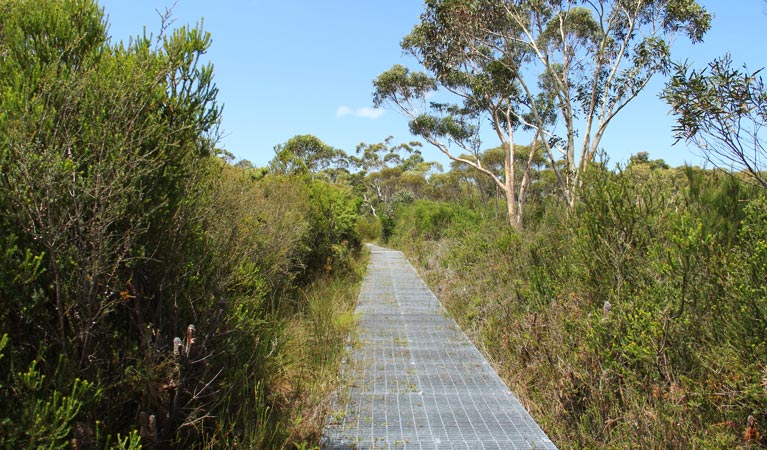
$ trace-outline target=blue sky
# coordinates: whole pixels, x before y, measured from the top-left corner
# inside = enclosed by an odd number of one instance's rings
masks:
[[[256,0],[240,1],[178,0],[173,9],[176,26],[196,23],[204,18],[204,28],[212,34],[212,46],[207,56],[215,67],[215,79],[220,91],[219,100],[224,106],[221,147],[257,165],[265,165],[274,155],[273,147],[298,134],[312,134],[333,146],[352,152],[359,142],[376,143],[393,134],[396,142],[411,141],[406,119],[394,110],[372,110],[372,79],[395,64],[415,65],[402,55],[399,43],[417,22],[423,3],[417,0]],[[729,51],[736,65],[745,64],[752,70],[767,66],[767,17],[763,0],[702,0],[703,5],[715,15],[712,29],[702,44],[692,46],[680,38],[671,50],[676,60],[688,60],[698,67]],[[673,118],[668,115],[669,107],[657,96],[666,81],[658,77],[611,125],[601,144],[613,162],[626,162],[631,154],[645,150],[654,158],[662,158],[673,165],[702,164],[701,158],[682,143],[672,147]],[[144,31],[157,32],[160,26],[159,12],[172,5],[174,0],[113,0],[100,2],[108,16],[113,41],[125,40]],[[446,164],[447,160],[437,151],[424,146],[424,157]],[[492,141],[483,147],[495,146],[498,142]]]

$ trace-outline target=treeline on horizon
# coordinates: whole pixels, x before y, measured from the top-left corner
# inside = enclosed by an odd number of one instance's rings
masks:
[[[354,328],[353,311],[364,262],[363,242],[378,242],[404,250],[451,313],[560,448],[758,448],[763,424],[767,422],[767,199],[759,166],[733,171],[670,166],[646,153],[635,154],[625,167],[614,167],[588,143],[579,166],[574,151],[553,159],[551,150],[569,142],[544,139],[560,104],[543,94],[525,104],[507,60],[482,66],[475,80],[440,63],[440,58],[471,55],[472,33],[485,37],[483,24],[504,24],[496,3],[480,0],[471,12],[458,0],[427,2],[422,22],[402,45],[418,56],[431,76],[395,66],[375,80],[377,104],[425,98],[438,86],[476,96],[464,105],[433,104],[431,114],[411,118],[411,131],[439,149],[449,140],[463,149],[445,169],[423,159],[418,142],[361,143],[353,152],[333,148],[315,136],[299,134],[277,147],[268,167],[256,167],[215,146],[221,114],[211,65],[199,62],[211,39],[200,27],[163,28],[158,36],[141,36],[128,43],[110,43],[103,12],[93,0],[8,0],[0,3],[0,378],[0,448],[315,448],[348,337]],[[686,139],[709,126],[727,142],[742,144],[716,121],[767,111],[760,78],[741,76],[723,59],[703,74],[679,67],[663,96],[683,115],[676,133]],[[486,118],[481,109],[509,113],[496,126],[534,130],[529,146],[502,139],[499,147],[474,148],[472,119]],[[671,1],[646,13],[644,25],[655,24],[651,12],[668,11],[667,24],[699,40],[709,23],[696,2]],[[563,21],[576,30],[572,40],[557,38],[546,24],[535,43],[591,45],[602,37],[582,7]],[[643,71],[661,70],[652,54],[668,63],[664,47],[653,40]],[[525,105],[545,111],[536,126],[510,114]],[[463,51],[433,43],[440,29],[461,42]],[[712,89],[734,104],[732,111],[712,100]],[[552,65],[541,79],[546,80],[562,66]],[[763,149],[754,131],[755,154]],[[550,21],[563,18],[546,9]]]

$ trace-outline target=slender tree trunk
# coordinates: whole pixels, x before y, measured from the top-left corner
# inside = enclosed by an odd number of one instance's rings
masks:
[[[515,172],[513,143],[510,141],[507,145],[504,168],[505,176],[505,194],[506,198],[508,219],[511,226],[517,228],[521,222],[521,212],[517,212],[517,201],[515,193]]]
[[[533,163],[537,150],[538,133],[536,133],[530,146],[530,150],[521,182],[519,186],[519,191],[517,203],[517,223],[521,225],[522,221],[522,217],[526,203],[528,190],[531,183],[532,174],[531,173]]]
[[[509,223],[512,227],[517,228],[519,224],[517,220],[518,217],[516,209],[516,201],[512,190],[506,190],[505,193],[506,195],[507,213]]]

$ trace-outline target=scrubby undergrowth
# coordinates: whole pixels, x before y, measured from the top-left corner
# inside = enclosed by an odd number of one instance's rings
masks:
[[[301,174],[277,175],[229,164],[215,146],[221,114],[212,66],[203,62],[211,37],[199,27],[164,28],[160,36],[141,35],[127,43],[111,43],[104,13],[93,0],[0,0],[0,380],[0,448],[94,449],[107,448],[276,448],[316,443],[324,399],[330,390],[345,340],[353,324],[351,313],[360,279],[360,240],[356,229],[360,202],[349,187]]]
[[[406,251],[443,302],[560,448],[743,448],[760,446],[759,425],[767,423],[767,285],[764,278],[767,267],[767,197],[727,175],[694,169],[659,169],[635,164],[622,172],[593,171],[576,211],[539,203],[524,231],[513,230],[494,216],[492,209],[464,207],[454,203],[415,202],[401,210],[391,243]]]

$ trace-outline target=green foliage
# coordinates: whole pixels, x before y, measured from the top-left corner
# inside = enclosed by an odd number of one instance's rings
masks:
[[[69,448],[75,426],[75,422],[82,409],[98,401],[102,391],[92,383],[78,378],[67,381],[54,379],[61,376],[59,368],[53,373],[54,381],[41,372],[38,360],[33,360],[24,372],[11,373],[7,365],[2,366],[0,389],[6,401],[0,409],[0,428],[3,438],[0,442],[3,448],[48,449],[62,449]],[[0,361],[5,355],[2,351],[14,351],[13,347],[6,349],[10,341],[6,333],[0,340]],[[76,431],[74,439],[83,439]],[[82,424],[76,428],[81,429]]]
[[[521,226],[527,184],[517,182],[513,164],[506,166],[503,181],[491,170],[485,170],[476,157],[479,149],[478,126],[486,120],[496,133],[510,161],[514,160],[515,131],[520,127],[534,131],[541,146],[532,148],[547,157],[562,198],[570,209],[574,208],[584,182],[584,176],[597,154],[602,137],[614,117],[636,97],[656,73],[664,74],[670,69],[672,36],[681,31],[693,42],[699,42],[710,27],[711,15],[694,0],[636,2],[628,3],[603,0],[590,2],[533,1],[525,2],[500,2],[492,0],[435,0],[426,2],[420,21],[403,40],[402,48],[422,65],[427,73],[413,72],[396,65],[374,80],[376,106],[387,102],[401,110],[410,121],[411,132],[422,137],[453,160],[473,167],[489,177],[504,191],[510,223]],[[447,103],[432,102],[426,98],[438,86],[446,93]],[[457,146],[470,157],[462,157],[451,151]],[[524,171],[533,164],[529,159]]]
[[[458,230],[463,227],[470,228],[476,226],[477,218],[474,213],[466,208],[453,204],[436,202],[428,200],[417,200],[412,203],[404,205],[397,211],[395,226],[396,234],[393,242],[417,242],[421,240],[434,241],[448,235],[453,229]]]
[[[391,145],[391,136],[382,142],[374,144],[360,143],[356,150],[357,156],[351,158],[353,162],[360,170],[351,181],[354,193],[363,200],[360,205],[369,216],[359,223],[361,233],[368,233],[367,239],[372,240],[381,239],[385,241],[390,235],[393,229],[399,207],[414,200],[428,195],[430,180],[441,167],[438,163],[424,161],[419,148],[422,144],[415,142],[395,145]]]
[[[326,144],[316,137],[311,135],[298,135],[275,147],[275,156],[270,163],[270,169],[272,173],[286,175],[313,174],[317,175],[332,168],[345,168],[348,164],[345,153]]]
[[[356,228],[359,206],[359,199],[351,194],[349,189],[320,182],[313,182],[308,186],[310,202],[309,218],[312,228],[312,233],[310,238],[311,250],[308,256],[308,261],[315,267],[322,267],[327,271],[331,271],[334,266],[338,269],[347,269],[350,262],[344,250],[359,248],[360,241]]]
[[[664,224],[669,218],[664,216],[665,199],[646,185],[637,184],[628,176],[616,175],[603,170],[594,169],[589,173],[588,189],[584,191],[582,201],[578,209],[580,243],[586,247],[580,249],[580,254],[589,278],[589,283],[594,291],[594,298],[600,300],[614,300],[613,296],[620,293],[624,283],[636,282],[640,274],[633,271],[640,267],[635,266],[634,258],[647,252],[652,240],[656,225]]]
[[[663,98],[668,102],[677,118],[677,125],[673,128],[677,140],[685,140],[698,146],[706,158],[716,166],[726,170],[742,171],[747,177],[763,187],[767,187],[767,180],[764,176],[765,143],[760,130],[767,122],[767,93],[759,70],[751,72],[744,66],[743,70],[733,69],[731,59],[728,55],[710,63],[705,70],[691,70],[688,63],[676,65],[674,74],[663,93]]]
[[[583,42],[582,44],[599,45],[599,41],[603,36],[600,25],[595,19],[590,9],[576,6],[565,12],[560,12],[549,20],[539,38],[539,40],[542,46],[555,45],[562,45],[564,39],[573,38]],[[560,31],[563,27],[567,31],[565,35]]]
[[[357,219],[356,231],[362,241],[367,242],[378,242],[381,240],[383,232],[381,219],[371,216],[362,216]]]
[[[765,288],[765,195],[730,175],[693,168],[671,169],[640,155],[624,170],[609,171],[595,166],[587,175],[586,187],[574,212],[553,208],[532,216],[525,231],[511,231],[495,218],[490,207],[475,207],[476,221],[457,220],[458,206],[417,203],[402,210],[391,240],[410,254],[447,308],[484,352],[558,445],[576,448],[731,448],[759,444],[743,439],[749,415],[761,424],[767,399],[765,387],[767,292]]]
[[[140,437],[136,429],[128,434],[123,438],[118,432],[117,439],[117,444],[113,448],[120,450],[140,450],[142,447],[140,440]]]
[[[357,231],[359,201],[348,188],[328,182],[333,177],[282,176],[249,167],[233,167],[217,157],[216,144],[220,114],[212,65],[202,63],[211,38],[201,27],[162,28],[159,37],[139,36],[127,43],[110,43],[103,12],[93,0],[0,0],[0,193],[0,328],[5,334],[0,342],[0,448],[231,448],[274,448],[313,437],[296,434],[298,411],[311,411],[316,421],[321,420],[321,397],[327,394],[344,341],[353,323],[349,316],[359,275],[355,263],[360,242]],[[301,389],[288,389],[290,374],[317,373],[318,377],[305,377]],[[335,349],[324,358],[308,358],[295,349],[294,340],[307,352]],[[297,340],[297,333],[317,328],[313,339]],[[315,297],[303,294],[308,285],[320,293]],[[322,168],[324,152],[312,168]],[[346,289],[335,286],[342,275]],[[316,326],[330,317],[335,319],[323,327]]]
[[[417,100],[436,90],[436,81],[423,72],[412,72],[407,68],[401,65],[394,65],[392,68],[378,76],[374,83],[375,88],[374,101],[374,105],[378,107],[391,98],[395,98],[399,101],[405,102]]]

